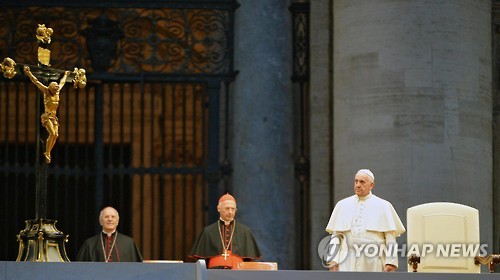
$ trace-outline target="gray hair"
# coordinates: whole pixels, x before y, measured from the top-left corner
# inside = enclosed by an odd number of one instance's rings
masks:
[[[108,207],[105,207],[101,210],[99,215],[99,219],[101,219],[103,215],[103,211],[108,208],[110,208],[114,210],[116,214],[118,219],[119,219],[119,215],[118,211],[114,208],[110,206],[106,206]]]

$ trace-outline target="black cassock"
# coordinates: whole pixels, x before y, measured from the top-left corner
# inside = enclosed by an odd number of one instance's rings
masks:
[[[190,257],[196,259],[209,259],[215,256],[221,255],[224,251],[221,239],[221,232],[218,227],[222,227],[223,223],[220,219],[219,221],[205,227],[200,234],[197,240],[193,246],[190,253]],[[233,220],[235,225],[232,241],[230,245],[230,250],[235,254],[241,257],[245,261],[249,261],[257,259],[262,256],[259,249],[256,241],[249,227]]]
[[[113,239],[108,243],[106,234],[102,233],[87,239],[81,247],[77,256],[76,261],[105,262],[105,257],[103,252],[103,248],[113,248],[109,260],[111,262],[142,262],[143,260],[142,256],[133,239],[130,237],[120,233],[116,232],[112,234],[116,240],[113,247]],[[109,256],[107,252],[105,256]]]

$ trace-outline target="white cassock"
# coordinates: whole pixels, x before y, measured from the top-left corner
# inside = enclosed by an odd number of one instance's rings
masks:
[[[384,271],[385,264],[390,264],[398,266],[397,249],[396,238],[406,231],[392,204],[389,202],[376,196],[370,192],[366,197],[360,197],[354,195],[338,202],[333,211],[325,231],[331,234],[340,233],[346,237],[343,245],[344,251],[339,254],[335,260],[339,265],[339,271]],[[377,247],[377,254],[372,250],[368,250],[368,257],[361,248],[372,248]],[[389,250],[379,250],[384,247]],[[343,262],[338,258],[342,256]]]

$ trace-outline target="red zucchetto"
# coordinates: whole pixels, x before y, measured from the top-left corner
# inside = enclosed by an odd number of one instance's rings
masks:
[[[236,204],[236,201],[234,197],[228,193],[224,194],[219,200],[219,204],[220,203],[224,201],[230,200],[235,202]]]

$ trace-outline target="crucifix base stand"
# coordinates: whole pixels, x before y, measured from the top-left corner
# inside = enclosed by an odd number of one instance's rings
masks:
[[[45,219],[47,199],[47,166],[51,161],[50,153],[57,139],[59,124],[56,116],[60,101],[59,94],[66,81],[73,82],[74,88],[85,88],[87,81],[85,69],[74,68],[74,72],[50,68],[50,49],[48,48],[53,32],[53,28],[48,28],[43,24],[39,24],[36,33],[38,44],[38,65],[17,64],[12,58],[5,58],[0,65],[0,70],[6,78],[11,79],[18,75],[26,75],[39,90],[37,94],[37,115],[41,110],[41,101],[43,101],[45,111],[40,118],[42,126],[46,128],[48,135],[45,141],[38,141],[36,147],[36,219],[25,221],[27,227],[17,235],[19,246],[17,261],[58,262],[69,262],[64,245],[68,240],[68,235],[65,235],[55,227],[56,220]],[[40,165],[40,142],[43,142],[43,161]],[[35,131],[37,140],[40,136],[40,124]]]
[[[36,219],[34,220],[25,220],[26,228],[19,233],[17,237],[19,244],[19,249],[18,256],[16,261],[54,262],[69,262],[65,248],[65,244],[68,240],[68,235],[65,235],[55,227],[56,220],[42,219]]]

